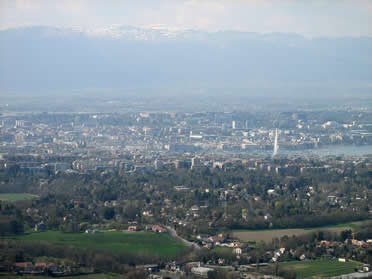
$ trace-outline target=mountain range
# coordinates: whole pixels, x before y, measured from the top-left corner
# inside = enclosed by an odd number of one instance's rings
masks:
[[[369,90],[372,79],[372,37],[308,38],[295,34],[286,34],[280,33],[266,34],[232,31],[209,32],[196,30],[184,30],[164,28],[160,26],[145,28],[125,26],[112,26],[90,30],[36,26],[0,30],[0,88],[1,92],[22,91],[62,90],[89,88],[216,88],[249,88],[259,94],[269,87],[274,95],[290,91],[297,92],[304,88],[311,88],[317,92],[336,92],[354,90]]]

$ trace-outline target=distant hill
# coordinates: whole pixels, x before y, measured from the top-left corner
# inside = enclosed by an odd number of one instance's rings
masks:
[[[26,91],[62,89],[97,88],[155,88],[177,88],[181,87],[200,88],[273,88],[273,94],[285,93],[291,88],[305,88],[309,85],[319,88],[332,89],[358,88],[372,82],[372,38],[367,37],[355,38],[322,38],[308,39],[295,34],[263,34],[228,31],[212,33],[192,30],[171,30],[160,28],[145,29],[125,26],[112,27],[93,30],[62,29],[47,27],[34,27],[0,30],[0,90],[17,90]]]

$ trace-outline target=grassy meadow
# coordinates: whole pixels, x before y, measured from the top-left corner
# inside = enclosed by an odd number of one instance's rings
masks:
[[[361,265],[359,262],[351,261],[343,263],[336,260],[318,260],[314,261],[294,262],[280,263],[280,268],[290,271],[290,270],[295,272],[298,278],[326,277],[338,276],[341,275],[355,272],[355,268],[359,267]]]
[[[39,198],[39,196],[31,194],[25,193],[1,193],[0,196],[0,201],[6,201],[13,202],[23,200],[28,200],[35,199]]]
[[[48,231],[44,232],[26,234],[14,237],[13,239],[30,242],[46,242],[61,245],[68,245],[80,248],[87,249],[89,248],[114,252],[144,253],[149,255],[170,256],[174,256],[182,252],[186,248],[184,244],[172,238],[167,234],[157,234],[149,232],[109,232],[92,234],[80,233],[63,233],[59,231]]]
[[[64,277],[62,278],[84,279],[117,279],[122,278],[122,276],[118,274],[92,274],[88,275],[83,275],[75,276],[77,275]],[[39,279],[52,278],[56,278],[42,275],[38,276],[39,275],[18,275],[6,273],[0,273],[0,278],[9,279]]]
[[[345,230],[353,230],[359,228],[362,222],[351,222],[353,223],[340,224],[332,226],[312,228],[300,229],[302,228],[294,229],[281,229],[259,230],[233,230],[233,236],[245,242],[249,241],[253,241],[260,242],[260,241],[269,242],[274,238],[280,238],[286,235],[291,236],[295,235],[297,236],[313,232],[320,231],[327,231],[331,232],[340,233]]]

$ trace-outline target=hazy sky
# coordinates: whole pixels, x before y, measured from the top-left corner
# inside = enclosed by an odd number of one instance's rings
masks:
[[[309,36],[372,36],[372,0],[0,0],[0,28],[30,25],[43,25],[65,27],[77,27],[90,28],[103,27],[113,24],[130,25],[135,26],[164,25],[168,27],[214,30],[224,30],[229,29],[256,32],[294,32]]]

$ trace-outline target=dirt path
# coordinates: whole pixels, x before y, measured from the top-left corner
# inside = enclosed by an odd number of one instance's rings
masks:
[[[168,231],[169,235],[179,240],[185,244],[187,246],[197,250],[200,250],[201,248],[199,245],[193,242],[188,241],[185,239],[179,236],[175,230],[168,226],[165,226]]]

